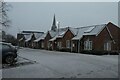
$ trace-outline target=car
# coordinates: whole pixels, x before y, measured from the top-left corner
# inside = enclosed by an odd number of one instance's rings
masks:
[[[2,61],[0,62],[8,64],[13,64],[15,61],[17,57],[17,49],[12,45],[8,43],[2,42],[0,42],[0,53],[3,53],[1,54],[0,54],[2,57]]]

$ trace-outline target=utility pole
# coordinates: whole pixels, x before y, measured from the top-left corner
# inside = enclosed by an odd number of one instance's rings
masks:
[[[59,35],[60,23],[61,22],[57,22],[58,28],[58,35]]]

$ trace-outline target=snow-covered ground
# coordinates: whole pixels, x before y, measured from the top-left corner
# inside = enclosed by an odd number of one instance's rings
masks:
[[[117,78],[118,76],[118,55],[106,55],[102,56],[90,55],[81,54],[73,53],[64,52],[50,51],[34,49],[24,48],[19,50],[19,55],[21,59],[17,62],[37,62],[32,64],[27,65],[19,66],[6,69],[6,68],[2,70],[3,78]]]

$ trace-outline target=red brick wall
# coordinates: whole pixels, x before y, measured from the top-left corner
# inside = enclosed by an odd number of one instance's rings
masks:
[[[62,47],[66,48],[66,41],[68,40],[72,41],[71,40],[74,36],[74,35],[69,29],[65,34],[62,39]],[[70,45],[71,45],[71,44],[70,43]]]
[[[120,50],[120,36],[119,38],[120,34],[120,28],[119,28],[113,24],[111,23],[109,23],[107,24],[108,29],[105,27],[97,36],[84,36],[81,41],[81,48],[80,46],[81,50],[84,50],[84,41],[88,39],[88,37],[90,41],[91,39],[93,42],[93,50],[100,51],[104,51],[104,45],[105,41],[110,41],[108,40],[112,41],[111,46],[111,51],[118,51],[119,48]],[[108,30],[109,29],[110,32],[113,38],[114,39],[111,38],[109,33]],[[113,39],[116,43],[114,45]]]
[[[59,42],[61,42],[62,46],[61,45],[62,49],[66,49],[66,41],[69,40],[70,40],[70,45],[71,47],[71,40],[74,36],[74,35],[68,28],[68,30],[63,37],[64,38],[58,38],[56,39],[56,43]],[[57,48],[54,49],[59,50]],[[58,45],[54,46],[57,47],[57,46]],[[71,49],[72,48],[70,48],[70,49]]]
[[[49,31],[44,40],[44,48],[47,49],[48,49],[48,42],[51,38]]]
[[[95,42],[95,50],[100,51],[104,51],[104,45],[105,41],[111,40],[111,38],[108,32],[106,26],[100,33],[100,35],[99,33],[97,37],[96,35]]]
[[[119,50],[120,48],[120,44],[119,46],[120,42],[120,37],[119,39],[120,33],[120,28],[115,25],[111,23],[109,23],[107,24],[109,31],[110,31],[113,38],[113,39],[116,43],[112,45],[112,50],[114,51],[115,50]]]
[[[80,47],[80,51],[84,50],[84,41],[86,41],[89,37],[89,40],[93,41],[93,46],[92,44],[93,50],[100,51],[104,51],[104,42],[108,40],[108,41],[111,40],[112,42],[111,47],[112,51],[118,51],[119,50],[120,52],[120,28],[110,22],[107,24],[107,26],[108,28],[111,33],[111,34],[113,38],[113,39],[112,41],[112,37],[111,39],[109,32],[108,34],[108,31],[106,27],[96,36],[95,35],[93,36],[83,36],[82,40],[81,38]],[[76,48],[79,48],[77,46],[79,45],[75,46],[75,48],[73,48],[73,52],[74,50],[76,53]],[[74,44],[78,44],[78,41],[73,41]],[[113,40],[116,42],[115,45],[113,41]]]

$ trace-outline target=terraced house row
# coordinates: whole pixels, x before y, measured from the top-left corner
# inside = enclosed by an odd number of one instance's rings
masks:
[[[66,51],[73,52],[90,51],[102,51],[102,52],[106,51],[115,52],[119,52],[120,50],[120,27],[117,26],[110,22],[106,23],[108,24],[94,25],[90,26],[80,27],[75,28],[71,27],[60,28],[59,24],[57,27],[56,24],[55,16],[54,14],[53,23],[50,31],[49,29],[45,34],[44,32],[28,31],[22,31],[22,32],[17,34],[18,45],[22,47],[36,48],[38,49],[55,50]]]

